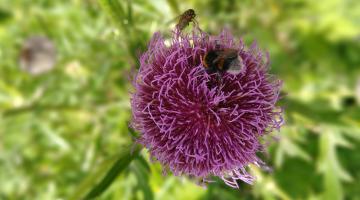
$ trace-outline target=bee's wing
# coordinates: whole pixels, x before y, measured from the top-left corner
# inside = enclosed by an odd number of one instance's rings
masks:
[[[179,16],[174,17],[166,22],[165,25],[168,26],[173,23],[178,23],[182,15],[177,15]]]
[[[230,64],[230,66],[228,70],[227,71],[228,73],[236,75],[240,73],[240,72],[243,67],[243,63],[242,59],[238,56],[238,58],[233,60]]]

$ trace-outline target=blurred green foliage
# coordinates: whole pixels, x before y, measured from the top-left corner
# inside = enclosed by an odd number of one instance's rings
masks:
[[[297,0],[276,1],[272,0],[219,1],[215,0],[198,1],[94,0],[49,1],[45,0],[0,0],[0,199],[77,199],[99,192],[95,186],[108,182],[110,187],[100,195],[99,199],[248,199],[360,199],[360,85],[356,85],[360,77],[360,2],[355,0],[329,0],[325,1]],[[149,161],[148,153],[143,149],[140,154],[124,152],[124,147],[132,144],[133,133],[128,130],[128,123],[131,117],[129,95],[131,74],[138,63],[137,57],[144,50],[149,39],[156,30],[169,35],[176,15],[189,8],[194,8],[198,15],[197,19],[203,30],[215,34],[219,33],[222,27],[229,27],[237,37],[243,37],[247,44],[256,40],[261,48],[269,51],[271,58],[271,71],[284,81],[284,97],[280,103],[285,109],[286,124],[278,134],[279,140],[271,145],[263,159],[273,167],[273,172],[264,172],[253,166],[251,171],[259,178],[254,186],[241,183],[240,190],[235,190],[218,181],[203,189],[187,178],[162,175],[160,165]],[[58,57],[56,67],[50,72],[35,76],[19,69],[19,50],[27,38],[34,35],[48,36],[56,45]],[[111,173],[115,180],[105,178],[107,173]]]

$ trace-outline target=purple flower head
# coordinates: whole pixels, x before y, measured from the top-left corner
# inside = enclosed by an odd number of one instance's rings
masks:
[[[268,56],[264,56],[258,49],[255,44],[246,49],[242,41],[237,43],[229,31],[225,30],[218,36],[210,36],[203,32],[194,32],[190,35],[174,33],[170,41],[166,41],[160,33],[155,33],[149,44],[148,49],[140,58],[140,69],[134,80],[135,89],[131,99],[133,118],[133,125],[141,134],[139,141],[149,150],[151,157],[157,160],[176,175],[186,175],[204,180],[211,176],[217,176],[223,179],[225,183],[233,187],[238,187],[237,179],[251,184],[254,179],[245,169],[250,164],[259,164],[263,162],[257,157],[256,153],[265,149],[262,140],[263,136],[270,133],[274,128],[279,129],[282,123],[282,111],[275,105],[279,97],[281,82],[268,74]],[[222,82],[218,83],[216,74],[208,74],[203,67],[202,58],[207,51],[220,47],[237,49],[243,64],[241,71],[237,75],[226,73],[221,75]]]

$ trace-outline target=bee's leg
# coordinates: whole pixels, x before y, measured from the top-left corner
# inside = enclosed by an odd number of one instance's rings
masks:
[[[215,49],[220,49],[221,47],[219,43],[219,40],[215,40]]]
[[[217,81],[219,88],[221,86],[223,82],[221,74],[219,72],[215,74],[217,74]]]
[[[193,27],[197,30],[195,31],[200,31],[198,32],[203,33],[202,29],[201,29],[197,20],[195,19],[192,20],[193,24]]]
[[[199,28],[199,24],[196,19],[193,19],[192,22],[193,22],[193,26],[197,28]]]

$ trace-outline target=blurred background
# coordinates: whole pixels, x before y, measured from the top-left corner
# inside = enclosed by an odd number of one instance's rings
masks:
[[[0,0],[0,199],[78,199],[96,197],[100,199],[132,200],[253,199],[360,199],[360,0],[328,0],[324,1],[302,0],[275,1],[271,0],[218,1],[172,0],[72,0],[60,1],[38,0]],[[130,75],[138,64],[138,55],[146,49],[146,45],[153,33],[158,30],[168,35],[175,24],[174,18],[189,8],[193,8],[197,14],[197,19],[202,29],[212,34],[218,34],[224,26],[228,28],[237,36],[243,38],[248,46],[255,39],[261,48],[269,51],[271,60],[271,72],[284,81],[283,92],[285,96],[280,103],[285,109],[286,123],[278,134],[279,142],[271,144],[263,159],[273,168],[273,172],[264,172],[253,166],[251,172],[259,178],[253,186],[242,184],[240,190],[233,189],[218,180],[204,189],[185,177],[163,176],[159,163],[150,163],[147,151],[143,150],[137,156],[138,148],[133,155],[129,151],[135,133],[126,128],[131,117],[129,99]]]

